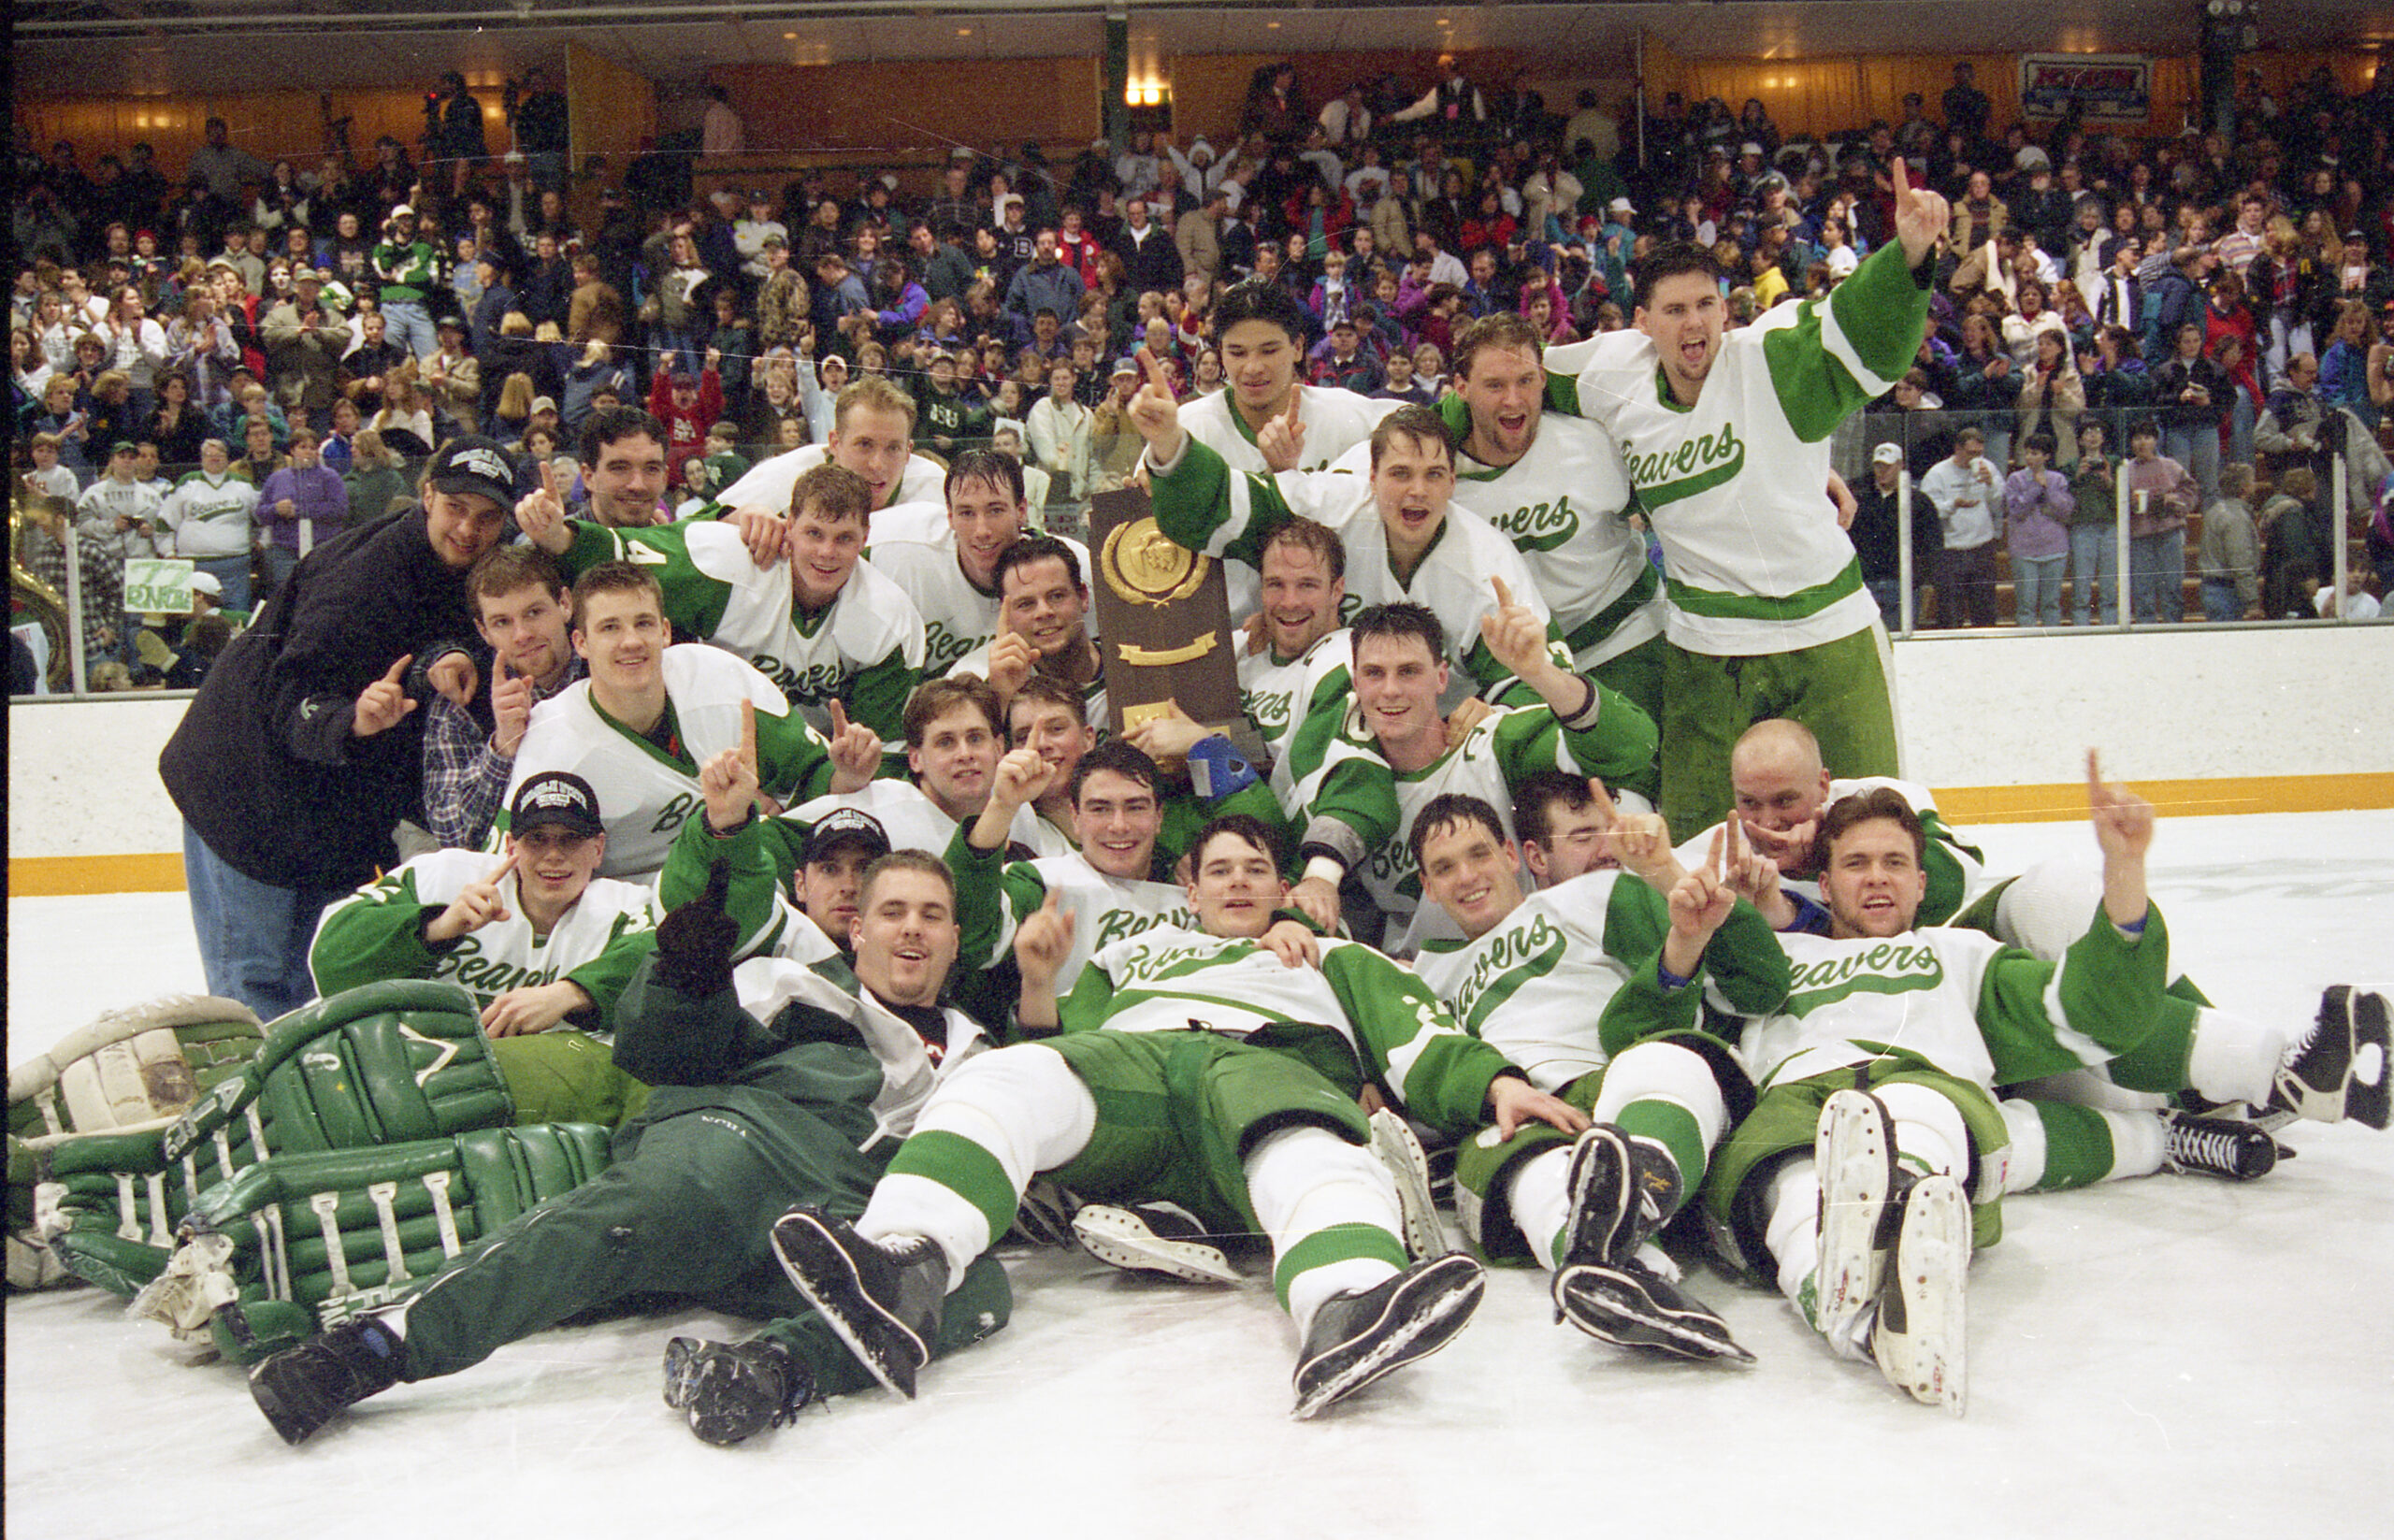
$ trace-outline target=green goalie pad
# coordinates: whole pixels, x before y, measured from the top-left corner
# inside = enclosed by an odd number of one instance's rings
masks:
[[[9,1069],[7,1280],[10,1288],[40,1288],[66,1280],[65,1269],[36,1226],[39,1186],[60,1149],[98,1141],[113,1152],[131,1135],[145,1139],[154,1153],[139,1168],[153,1166],[160,1132],[256,1055],[264,1037],[256,1015],[238,1001],[213,997],[169,997],[108,1012],[36,1057]]]
[[[367,1308],[394,1302],[434,1275],[449,1259],[543,1201],[571,1190],[601,1173],[609,1163],[611,1132],[598,1125],[562,1123],[483,1130],[378,1147],[276,1155],[204,1191],[181,1221],[175,1252],[156,1278],[137,1294],[131,1314],[161,1321],[185,1340],[208,1339],[234,1361],[252,1361]]]
[[[172,1250],[178,1223],[203,1191],[270,1157],[369,1147],[442,1137],[510,1123],[514,1108],[469,992],[454,984],[408,980],[362,985],[269,1023],[256,1053],[162,1130],[67,1141],[48,1151],[36,1202],[36,1227],[69,1271],[103,1288],[129,1295],[157,1275]]]

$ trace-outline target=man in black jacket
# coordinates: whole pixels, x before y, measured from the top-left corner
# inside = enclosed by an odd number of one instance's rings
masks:
[[[445,656],[428,678],[408,676],[413,659],[444,652],[435,642],[475,643],[464,574],[496,542],[513,498],[513,467],[491,440],[461,436],[429,463],[419,505],[347,531],[305,557],[253,626],[222,654],[159,761],[162,779],[183,817],[186,875],[208,987],[274,1019],[313,997],[307,953],[322,909],[395,861],[394,826],[420,813],[422,730],[414,712],[428,689],[469,700],[480,682],[469,655]]]

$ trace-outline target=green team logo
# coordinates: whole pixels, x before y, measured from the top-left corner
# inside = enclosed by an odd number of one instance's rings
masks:
[[[1859,992],[1899,994],[1935,989],[1945,978],[1941,961],[1933,946],[1921,943],[1882,943],[1868,948],[1794,966],[1784,1011],[1799,1016]]]
[[[1520,507],[1492,521],[1521,553],[1549,551],[1559,548],[1579,531],[1579,518],[1565,495],[1550,504],[1539,503]]]
[[[942,621],[930,621],[926,625],[926,651],[924,678],[935,677],[947,671],[953,664],[974,650],[987,639],[974,636],[959,636],[950,631]]]
[[[695,794],[678,791],[666,805],[652,827],[651,833],[665,834],[677,830],[701,801]]]
[[[1743,468],[1746,448],[1731,424],[1723,423],[1717,434],[1696,436],[1652,453],[1627,452],[1623,457],[1640,500],[1649,509],[1697,495],[1735,477]]]
[[[752,665],[770,679],[791,705],[809,705],[817,703],[837,695],[846,677],[845,669],[838,663],[822,663],[800,669],[769,654],[759,654],[750,659]]]
[[[1563,937],[1542,913],[1527,929],[1503,928],[1490,936],[1468,974],[1458,985],[1449,999],[1458,1018],[1476,1026],[1478,1005],[1493,985],[1519,976],[1539,976],[1550,971],[1560,959],[1564,945]],[[1499,999],[1510,994],[1509,986]]]
[[[1109,909],[1101,923],[1091,947],[1092,954],[1114,943],[1162,927],[1195,928],[1196,919],[1184,908],[1176,908],[1164,914],[1146,914],[1125,909]]]
[[[1246,692],[1242,698],[1243,711],[1261,736],[1268,741],[1276,740],[1287,730],[1291,720],[1293,690]]]
[[[461,938],[455,947],[440,957],[433,977],[451,978],[482,999],[488,1000],[520,987],[542,986],[555,981],[556,968],[553,965],[545,970],[526,968],[503,957],[483,955],[479,937],[470,934]]]

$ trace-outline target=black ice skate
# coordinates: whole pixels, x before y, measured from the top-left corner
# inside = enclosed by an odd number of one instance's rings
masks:
[[[912,1400],[918,1370],[927,1362],[945,1298],[947,1264],[939,1247],[924,1236],[878,1243],[865,1240],[847,1223],[815,1207],[800,1206],[784,1215],[772,1228],[772,1246],[791,1282],[883,1385]]]
[[[2201,1174],[2230,1181],[2252,1181],[2271,1173],[2280,1157],[2281,1149],[2267,1129],[2237,1118],[2201,1116],[2182,1113],[2163,1114],[2165,1130],[2164,1164],[2170,1172],[2183,1174]]]
[[[2379,1130],[2387,1130],[2394,1107],[2389,1105],[2388,1062],[2389,1016],[2387,997],[2339,984],[2325,990],[2315,1026],[2279,1070],[2267,1110],[2292,1114],[2303,1119],[2331,1122],[2349,1118]]]
[[[1656,1349],[1689,1358],[1753,1361],[1753,1355],[1736,1342],[1720,1317],[1645,1263],[1633,1259],[1623,1263],[1592,1262],[1566,1265],[1555,1273],[1550,1286],[1558,1317],[1600,1339],[1627,1346]]]
[[[800,1410],[818,1397],[813,1374],[780,1345],[760,1339],[728,1345],[676,1336],[668,1343],[664,1362],[664,1398],[668,1405],[685,1412],[693,1432],[702,1441],[720,1446],[731,1446],[760,1432],[792,1421]]]
[[[1370,1288],[1334,1296],[1320,1307],[1308,1330],[1294,1377],[1296,1419],[1307,1419],[1393,1370],[1437,1350],[1460,1331],[1478,1304],[1485,1284],[1479,1264],[1458,1251],[1419,1263]]]
[[[343,1323],[300,1345],[272,1355],[249,1371],[249,1386],[258,1406],[286,1443],[296,1446],[335,1419],[344,1409],[390,1388],[397,1381],[402,1346],[397,1335],[376,1321],[362,1319]]]
[[[1651,1141],[1632,1138],[1611,1124],[1596,1124],[1579,1135],[1574,1146],[1567,1180],[1569,1205],[1564,1267],[1601,1263],[1618,1267],[1627,1263],[1679,1206],[1682,1191],[1681,1173],[1666,1151]]]

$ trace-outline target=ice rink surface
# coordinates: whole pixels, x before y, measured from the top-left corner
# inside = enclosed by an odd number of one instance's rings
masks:
[[[456,1377],[394,1389],[296,1451],[271,1433],[231,1367],[207,1364],[93,1288],[10,1298],[7,1305],[6,1519],[10,1533],[51,1537],[497,1534],[947,1536],[1666,1536],[2353,1535],[2393,1533],[2394,1135],[2297,1124],[2298,1158],[2250,1186],[2173,1175],[2006,1202],[2006,1237],[1971,1269],[1969,1416],[1958,1421],[1910,1402],[1863,1366],[1834,1361],[1779,1299],[1699,1272],[1691,1281],[1761,1360],[1749,1370],[1644,1360],[1552,1324],[1542,1274],[1497,1272],[1474,1323],[1450,1347],[1308,1425],[1287,1420],[1293,1335],[1261,1278],[1235,1291],[1143,1283],[1061,1252],[1011,1258],[1017,1308],[1007,1331],[924,1373],[920,1400],[855,1396],[730,1452],[701,1446],[659,1399],[661,1349],[670,1334],[739,1335],[741,1324],[694,1311],[543,1333]],[[2394,978],[2394,812],[2164,820],[2152,862],[2180,965],[2227,1008],[2310,1020],[2324,984]],[[180,894],[10,901],[8,1058],[15,1063],[108,1007],[200,984],[183,899]],[[2083,824],[1977,828],[1992,872],[2093,847]]]

